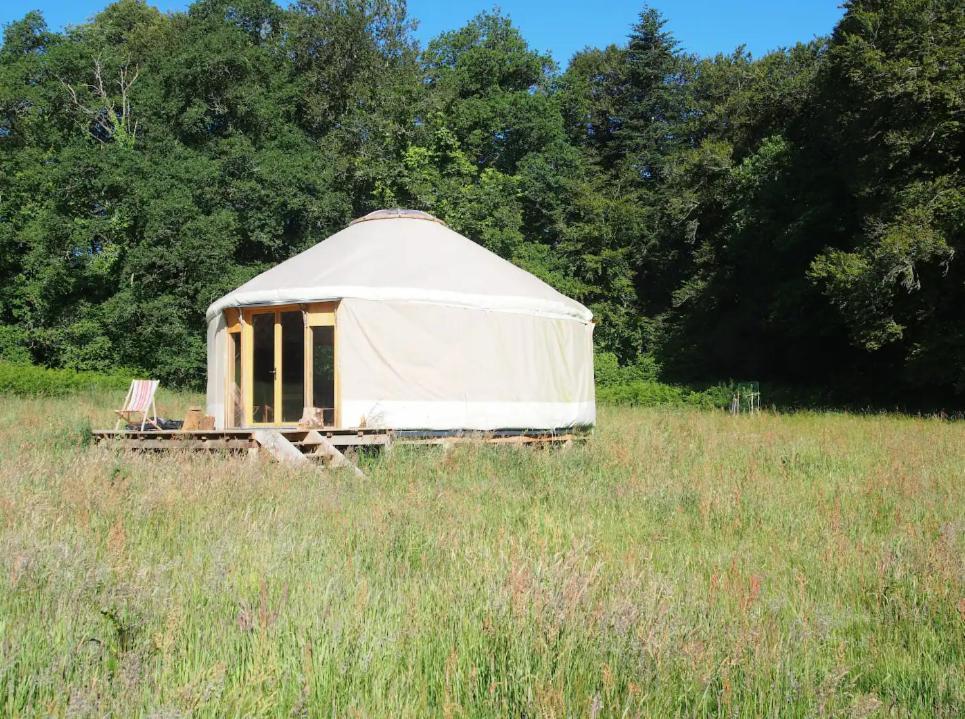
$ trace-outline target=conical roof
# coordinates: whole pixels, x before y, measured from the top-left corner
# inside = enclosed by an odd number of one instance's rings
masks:
[[[454,231],[432,215],[420,211],[394,209],[377,211],[353,221],[349,226],[318,244],[261,274],[212,304],[207,311],[208,320],[218,316],[225,308],[259,305],[288,304],[350,298],[425,302],[482,309],[571,318],[589,322],[593,315],[586,307],[560,293],[541,280]]]

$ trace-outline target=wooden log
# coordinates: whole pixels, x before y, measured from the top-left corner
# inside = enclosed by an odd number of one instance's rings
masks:
[[[295,465],[307,464],[309,460],[305,455],[277,430],[271,429],[252,430],[252,435],[260,446],[280,462]]]
[[[181,429],[184,431],[189,431],[203,429],[201,422],[204,415],[202,409],[199,407],[194,406],[189,408],[185,415]]]
[[[319,457],[327,459],[329,465],[337,468],[342,467],[349,467],[357,477],[365,477],[364,473],[354,464],[347,459],[335,446],[331,441],[316,431],[311,431],[306,439],[311,441],[314,446],[312,456]]]

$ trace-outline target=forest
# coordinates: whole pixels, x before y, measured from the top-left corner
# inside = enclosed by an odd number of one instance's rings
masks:
[[[183,12],[164,14],[141,0],[119,0],[83,24],[52,32],[38,11],[4,27],[0,59],[0,359],[58,368],[144,371],[175,387],[200,388],[205,374],[204,311],[213,300],[274,264],[320,241],[363,213],[386,206],[423,209],[593,309],[598,365],[632,376],[690,385],[752,379],[849,401],[942,409],[965,406],[965,192],[961,167],[965,97],[965,8],[959,0],[850,0],[831,35],[754,58],[743,47],[709,58],[682,49],[657,11],[644,6],[622,43],[579,51],[564,68],[531,47],[508,17],[495,9],[420,46],[403,0],[299,0],[283,8],[270,0],[199,0]]]

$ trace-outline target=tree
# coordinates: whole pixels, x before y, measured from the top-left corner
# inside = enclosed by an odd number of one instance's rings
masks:
[[[0,356],[80,368],[133,367],[170,382],[199,386],[205,373],[204,311],[211,301],[263,270],[326,237],[354,217],[381,206],[409,206],[433,212],[456,229],[593,308],[596,344],[607,356],[674,380],[715,381],[730,377],[838,387],[844,396],[939,405],[965,392],[962,135],[965,14],[954,0],[852,0],[832,36],[753,57],[743,48],[704,59],[683,52],[659,12],[645,7],[623,44],[579,51],[563,73],[499,12],[483,13],[418,50],[403,0],[302,0],[283,7],[271,0],[198,0],[183,12],[162,14],[142,0],[119,0],[82,25],[55,34],[36,11],[5,27],[0,56]]]
[[[819,98],[826,103],[826,119],[837,170],[855,204],[855,216],[812,262],[809,275],[846,322],[853,343],[890,366],[897,376],[920,388],[953,384],[965,392],[965,332],[960,311],[965,304],[965,234],[965,197],[961,173],[962,146],[961,120],[965,106],[965,16],[959,3],[948,0],[903,0],[899,2],[856,0],[847,4],[847,14],[834,32],[825,69],[819,80]]]

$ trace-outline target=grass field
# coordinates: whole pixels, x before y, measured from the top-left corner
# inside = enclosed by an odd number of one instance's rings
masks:
[[[369,480],[239,459],[190,456],[126,456],[83,444],[85,416],[102,425],[120,396],[108,394],[53,400],[1,399],[0,415],[0,716],[291,716],[495,717],[724,716],[961,717],[965,705],[965,423],[900,417],[808,414],[737,417],[711,411],[602,408],[598,430],[585,446],[562,451],[467,447],[454,450],[404,448],[364,466]],[[161,407],[174,415],[198,398],[165,394]]]

